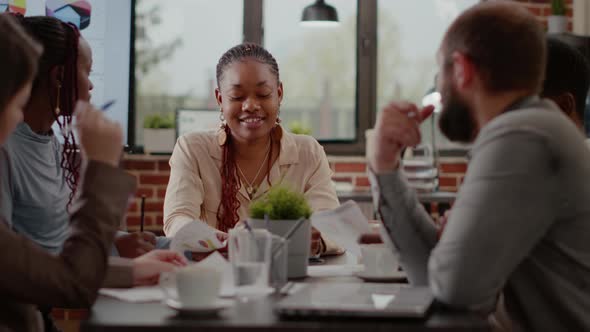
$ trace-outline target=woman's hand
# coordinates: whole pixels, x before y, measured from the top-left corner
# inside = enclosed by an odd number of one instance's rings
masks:
[[[133,259],[133,282],[134,286],[147,285],[152,285],[157,283],[161,273],[166,272],[171,272],[176,268],[186,266],[188,262],[187,262],[186,258],[176,252],[168,250],[154,250],[137,258]]]
[[[316,228],[312,227],[311,236],[311,255],[314,256],[321,254],[322,249],[321,238],[321,234]]]

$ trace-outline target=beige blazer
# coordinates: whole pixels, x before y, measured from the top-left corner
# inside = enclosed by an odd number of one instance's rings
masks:
[[[179,138],[170,160],[171,173],[164,204],[164,231],[167,236],[174,236],[183,225],[198,220],[204,221],[212,227],[217,228],[217,211],[221,201],[221,177],[220,170],[222,158],[222,150],[217,141],[215,131],[204,133],[190,133]],[[272,185],[282,183],[303,193],[314,211],[337,208],[339,202],[331,181],[332,172],[323,148],[313,137],[293,134],[284,131],[281,141],[280,156],[270,169],[270,181]],[[248,209],[251,202],[243,186],[238,193],[238,199],[241,204],[238,213],[240,219],[247,219]],[[269,189],[268,181],[263,181],[253,201],[265,194]]]

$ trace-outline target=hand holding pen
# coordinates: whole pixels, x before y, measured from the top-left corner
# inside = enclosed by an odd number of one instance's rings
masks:
[[[86,102],[78,102],[76,106],[75,117],[76,115],[76,127],[82,152],[84,153],[89,160],[94,160],[103,162],[111,165],[117,168],[121,155],[121,149],[123,142],[123,132],[119,124],[107,118],[102,111],[96,109]]]

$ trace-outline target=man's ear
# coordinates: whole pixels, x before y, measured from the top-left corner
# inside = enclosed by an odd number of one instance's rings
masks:
[[[543,96],[549,99],[556,103],[561,110],[567,115],[571,117],[572,114],[576,114],[576,104],[574,96],[568,92],[550,96]]]
[[[468,86],[473,82],[475,74],[475,68],[473,62],[465,54],[455,51],[452,55],[453,66],[452,75],[457,87],[462,89]]]

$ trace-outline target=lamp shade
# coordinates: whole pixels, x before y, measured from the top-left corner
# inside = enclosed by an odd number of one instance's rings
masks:
[[[339,24],[337,11],[333,6],[326,4],[324,0],[316,0],[315,3],[304,8],[301,21],[301,25],[308,26],[334,26]]]

